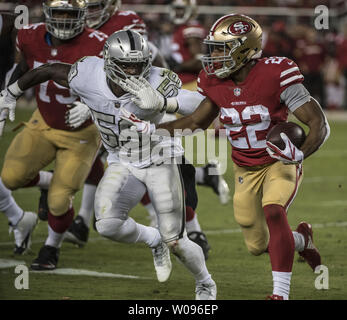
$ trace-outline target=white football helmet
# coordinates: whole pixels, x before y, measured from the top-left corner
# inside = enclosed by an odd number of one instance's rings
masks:
[[[114,33],[106,40],[104,47],[103,55],[105,63],[104,68],[106,75],[109,79],[117,84],[131,76],[140,77],[147,77],[151,67],[151,53],[147,41],[138,32],[131,30],[122,30]],[[124,65],[128,64],[138,64],[139,73],[135,75],[133,74],[127,74],[124,70]]]
[[[91,28],[97,29],[103,25],[121,6],[121,0],[86,0],[87,4],[87,15],[86,22],[88,27]]]
[[[46,30],[56,38],[63,40],[67,40],[75,37],[79,34],[82,33],[85,27],[85,21],[87,10],[87,5],[85,0],[46,0],[43,4],[43,11],[45,16]]]
[[[189,20],[195,16],[197,11],[196,0],[173,0],[170,5],[169,8],[169,13],[170,19],[174,24],[179,25],[186,23]]]

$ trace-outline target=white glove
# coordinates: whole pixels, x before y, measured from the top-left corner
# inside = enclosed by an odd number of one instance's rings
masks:
[[[275,145],[268,141],[266,143],[268,147],[266,149],[269,155],[273,158],[283,162],[285,164],[301,164],[304,158],[304,156],[303,152],[294,145],[290,140],[286,134],[282,132],[280,135],[282,139],[285,144],[285,148],[282,150],[280,149]]]
[[[121,120],[120,121],[119,126],[120,128],[125,126],[125,127],[142,134],[147,135],[154,133],[155,129],[155,125],[150,123],[149,121],[146,121],[138,119],[134,114],[126,110],[125,108],[121,107],[120,110],[119,116]]]
[[[73,128],[77,128],[81,126],[86,120],[90,118],[91,115],[88,106],[78,101],[76,101],[71,104],[71,108],[66,112],[65,117],[66,121],[64,122],[68,125]]]
[[[4,113],[3,110],[7,110],[9,115],[9,119],[12,121],[16,120],[15,119],[15,115],[16,101],[22,92],[17,90],[16,89],[18,87],[17,82],[16,83],[1,91],[0,96],[0,112],[4,117]],[[15,90],[10,90],[14,88],[15,88]]]
[[[166,98],[163,97],[156,89],[152,88],[151,84],[147,80],[142,77],[139,78],[131,77],[125,80],[125,90],[134,95],[135,97],[131,99],[139,108],[147,110],[153,110],[161,112],[164,111],[167,103]]]

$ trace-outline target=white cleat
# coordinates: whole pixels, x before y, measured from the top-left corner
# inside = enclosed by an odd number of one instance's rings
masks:
[[[17,254],[23,254],[27,252],[30,248],[31,244],[31,237],[38,220],[38,215],[32,212],[23,212],[23,215],[15,227],[10,225],[10,234],[13,230],[15,240],[15,244],[14,253]]]
[[[196,296],[195,300],[216,300],[217,293],[217,289],[216,284],[211,278],[210,282],[204,283],[197,283],[195,293],[196,291]]]
[[[222,175],[221,174],[219,178],[218,189],[219,193],[219,197],[221,204],[226,205],[230,200],[230,190],[228,185]]]
[[[211,186],[215,192],[219,197],[220,201],[222,205],[226,205],[230,200],[230,191],[229,187],[222,174],[221,173],[221,166],[219,161],[215,159],[209,161],[207,166],[205,167],[207,170],[207,175],[205,176],[205,180],[206,184]],[[210,173],[209,170],[214,170]]]
[[[156,269],[157,278],[159,282],[166,282],[169,278],[171,273],[172,267],[172,265],[170,257],[170,251],[167,245],[163,242],[161,242],[157,247],[153,248],[152,247],[152,252],[154,261],[155,271]]]

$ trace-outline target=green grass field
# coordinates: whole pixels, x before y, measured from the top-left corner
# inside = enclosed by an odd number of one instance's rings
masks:
[[[17,290],[14,285],[16,274],[13,267],[0,268],[0,299],[54,299],[58,300],[66,299],[167,300],[183,300],[194,299],[194,279],[172,255],[173,271],[168,283],[161,284],[157,282],[150,250],[142,244],[129,245],[112,242],[101,237],[92,229],[87,246],[81,249],[68,243],[63,243],[58,267],[87,270],[97,272],[136,276],[136,278],[81,276],[29,272],[29,290]],[[307,264],[297,261],[298,255],[296,254],[294,263],[290,298],[300,300],[311,299],[318,300],[347,299],[347,134],[347,123],[342,121],[331,121],[331,136],[322,149],[305,161],[305,177],[298,194],[289,211],[289,223],[294,228],[303,220],[310,222],[314,228],[315,245],[320,249],[323,264],[329,268],[329,289],[319,290],[315,288],[315,280],[318,274],[314,274]],[[232,202],[223,207],[211,189],[204,187],[198,187],[199,200],[198,211],[200,224],[207,235],[212,248],[207,264],[209,270],[218,286],[218,299],[227,300],[241,299],[250,300],[262,300],[272,292],[272,283],[271,268],[268,255],[253,257],[246,249],[242,236],[233,216]],[[13,256],[13,235],[9,236],[7,218],[1,213],[0,218],[0,264],[6,260],[14,260],[25,262],[28,267],[36,256],[47,235],[47,225],[44,221],[39,223],[34,233],[31,252],[24,256]],[[19,205],[26,210],[37,211],[39,192],[36,188],[20,189],[13,194]],[[17,110],[15,123],[8,123],[4,135],[0,140],[0,167],[7,148],[15,134],[10,130],[21,121],[29,119],[31,110]],[[138,221],[145,224],[149,222],[144,208],[139,205],[129,214]],[[225,177],[233,192],[233,176],[230,160]],[[81,191],[75,197],[75,211],[78,212],[81,195]]]

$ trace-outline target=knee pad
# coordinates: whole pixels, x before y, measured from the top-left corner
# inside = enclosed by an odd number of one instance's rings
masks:
[[[62,190],[60,191],[53,191],[49,190],[48,195],[48,205],[50,213],[55,216],[59,216],[67,212],[72,205],[72,197],[69,193]]]
[[[96,224],[96,228],[99,234],[104,237],[114,239],[112,240],[117,240],[117,238],[121,238],[120,231],[126,220],[122,220],[117,218],[109,218],[105,219],[97,220]]]
[[[13,191],[25,185],[22,180],[21,176],[21,172],[14,168],[9,167],[11,166],[6,165],[6,169],[5,169],[5,165],[1,173],[1,177],[2,181],[6,188]]]
[[[262,244],[247,243],[246,241],[246,245],[248,250],[252,255],[256,256],[260,255],[266,251],[268,244],[267,242]]]

